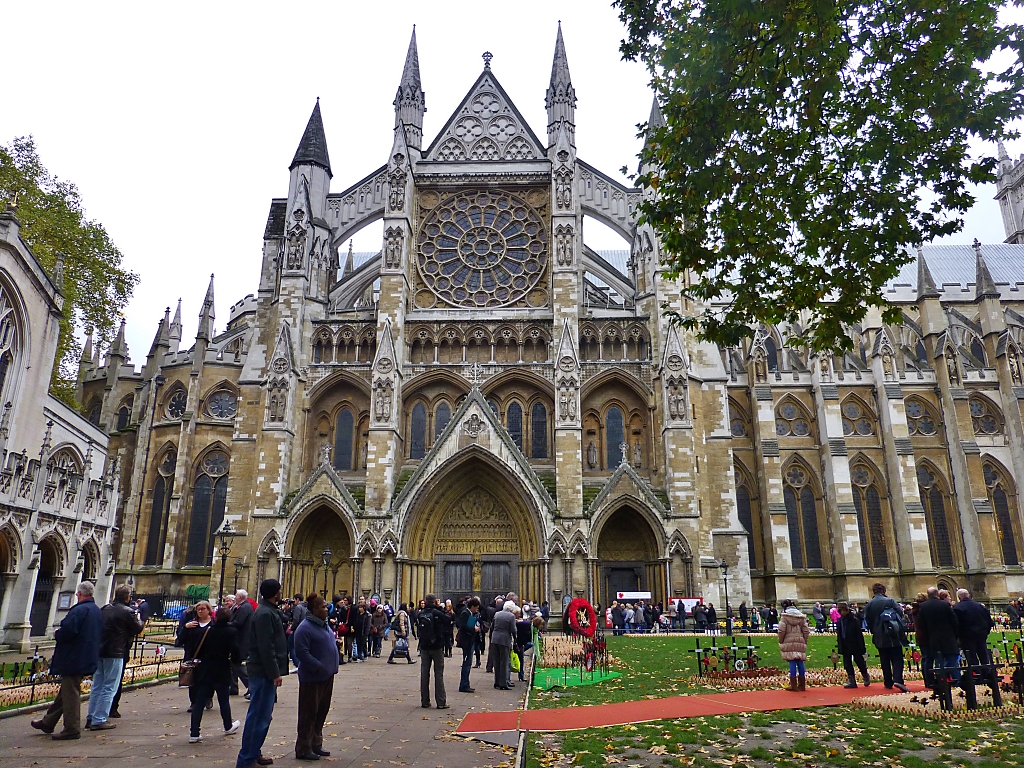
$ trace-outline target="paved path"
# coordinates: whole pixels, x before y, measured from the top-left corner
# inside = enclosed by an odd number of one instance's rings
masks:
[[[478,713],[468,713],[457,729],[458,733],[469,734],[498,733],[518,730],[539,731],[563,731],[655,720],[696,717],[755,711],[767,711],[841,705],[864,696],[899,692],[894,690],[887,691],[880,683],[867,688],[847,689],[840,686],[811,688],[801,694],[783,690],[749,691],[706,695],[680,696],[609,704],[551,709],[535,709],[524,712],[514,711]],[[909,683],[910,689],[915,692],[923,690],[923,683]]]
[[[417,766],[453,768],[482,768],[511,762],[513,752],[454,735],[455,727],[466,712],[515,708],[525,691],[521,683],[513,692],[493,690],[493,678],[474,668],[471,680],[478,692],[471,694],[457,693],[461,655],[448,661],[444,672],[450,710],[421,709],[418,690],[420,665],[386,665],[384,658],[342,666],[335,682],[333,704],[325,734],[325,748],[333,754],[317,764],[334,768],[354,766]],[[40,715],[24,715],[0,720],[0,768],[26,768],[30,766],[64,766],[71,763],[101,766],[180,766],[195,758],[195,765],[215,765],[232,768],[242,735],[224,736],[217,707],[204,715],[202,744],[188,745],[189,722],[187,692],[169,684],[126,693],[121,704],[122,717],[114,730],[94,733],[85,731],[79,741],[55,742],[31,728],[28,721]],[[294,759],[295,715],[298,681],[292,674],[284,683],[263,754],[275,757],[275,766],[309,766]],[[232,715],[244,721],[247,703],[242,697],[232,697]],[[83,702],[82,715],[84,721],[87,704]]]

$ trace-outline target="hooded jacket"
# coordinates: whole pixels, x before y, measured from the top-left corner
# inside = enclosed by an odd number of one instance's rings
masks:
[[[806,660],[807,640],[810,634],[810,629],[805,615],[798,609],[793,606],[785,610],[781,616],[777,633],[781,656],[785,661]]]

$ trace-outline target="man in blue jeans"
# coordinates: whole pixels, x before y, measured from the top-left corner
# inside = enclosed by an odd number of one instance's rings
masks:
[[[457,630],[456,644],[464,652],[459,691],[470,693],[476,691],[470,685],[470,672],[478,636],[481,630],[480,619],[480,599],[474,596],[465,598],[460,603],[455,623]]]
[[[250,768],[262,762],[261,750],[268,733],[276,700],[276,694],[289,670],[287,642],[282,619],[278,606],[281,595],[281,585],[276,579],[266,579],[260,585],[260,602],[252,618],[249,629],[249,652],[246,663],[250,681],[249,691],[251,695],[243,733],[241,746],[236,763],[236,768]]]

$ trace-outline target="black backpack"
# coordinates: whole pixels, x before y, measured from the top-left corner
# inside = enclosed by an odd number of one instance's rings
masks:
[[[420,611],[416,623],[418,637],[421,645],[425,648],[430,649],[434,644],[436,640],[434,617],[435,609],[428,607]]]
[[[390,627],[392,631],[399,632],[401,631],[401,622],[400,615],[396,613],[392,619],[390,623]]]

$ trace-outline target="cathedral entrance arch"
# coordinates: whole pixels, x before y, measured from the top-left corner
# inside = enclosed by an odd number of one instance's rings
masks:
[[[301,594],[305,596],[314,590],[321,593],[325,591],[329,600],[334,594],[353,595],[353,563],[354,551],[352,534],[347,523],[333,507],[326,504],[319,504],[301,520],[290,535],[287,550],[290,555],[284,566],[283,590],[285,595]],[[329,550],[329,558],[325,566],[325,550]]]
[[[36,581],[30,614],[31,636],[43,636],[47,634],[51,618],[54,594],[58,584],[57,580],[62,574],[62,557],[58,545],[49,536],[39,543],[39,570]]]
[[[602,605],[609,606],[619,592],[651,591],[654,602],[664,599],[665,572],[658,535],[645,515],[628,503],[612,512],[599,529],[597,539],[599,599]]]
[[[443,599],[457,599],[467,594],[477,594],[485,602],[498,595],[513,591],[522,597],[542,600],[542,571],[539,559],[539,528],[537,515],[513,479],[481,458],[472,458],[453,467],[440,478],[425,487],[415,502],[403,535],[404,562],[401,593],[404,600],[418,600],[431,591]]]

